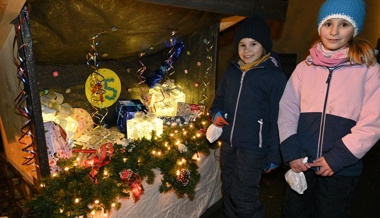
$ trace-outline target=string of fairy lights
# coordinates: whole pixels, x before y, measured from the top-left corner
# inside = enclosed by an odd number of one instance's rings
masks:
[[[198,163],[201,159],[201,154],[208,156],[211,151],[219,147],[219,143],[210,144],[205,137],[206,129],[210,123],[208,116],[202,115],[192,124],[185,126],[174,125],[170,128],[166,128],[160,136],[155,136],[150,140],[143,138],[134,142],[114,144],[112,153],[107,153],[112,160],[98,169],[96,175],[97,182],[95,183],[89,178],[94,166],[82,164],[93,160],[90,154],[87,159],[78,158],[78,152],[70,159],[60,159],[57,164],[62,170],[40,181],[40,194],[34,199],[27,202],[26,206],[32,210],[38,217],[53,217],[57,216],[76,217],[88,214],[94,214],[103,210],[105,218],[113,211],[121,207],[120,199],[131,198],[138,202],[145,189],[140,181],[144,180],[151,185],[155,179],[157,169],[163,177],[158,191],[164,193],[173,190],[178,194],[193,199],[195,195],[195,189],[200,179],[200,175],[198,171]]]

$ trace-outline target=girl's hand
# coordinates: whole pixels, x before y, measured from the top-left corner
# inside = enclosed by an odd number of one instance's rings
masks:
[[[312,162],[314,163],[309,163],[309,166],[312,167],[319,167],[319,170],[317,171],[316,172],[317,175],[326,176],[331,176],[335,173],[334,172],[330,167],[326,161],[323,156],[319,158],[318,158]]]
[[[303,172],[308,170],[310,167],[308,163],[303,163],[303,159],[305,158],[299,158],[301,159],[296,159],[292,161],[289,162],[289,164],[292,170],[297,173]]]

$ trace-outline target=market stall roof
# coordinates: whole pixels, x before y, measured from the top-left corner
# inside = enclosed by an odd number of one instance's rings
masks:
[[[174,41],[190,35],[206,27],[212,23],[227,21],[227,26],[255,13],[262,13],[269,19],[284,21],[287,8],[287,1],[283,0],[238,0],[234,1],[226,0],[190,0],[186,1],[170,0],[105,0],[101,1],[95,0],[27,0],[29,19],[33,41],[33,50],[37,64],[79,64],[85,62],[85,56],[94,42],[91,38],[96,37],[95,41],[100,41],[98,51],[103,59],[110,59],[115,60],[136,57],[143,52],[153,54],[167,47]]]

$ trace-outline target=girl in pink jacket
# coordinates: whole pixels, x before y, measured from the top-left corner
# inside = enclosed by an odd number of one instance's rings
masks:
[[[365,41],[354,38],[361,31],[365,16],[365,4],[363,0],[328,0],[321,6],[318,17],[318,29],[320,40],[311,47],[310,54],[305,61],[300,63],[290,77],[280,102],[279,118],[278,122],[283,160],[296,173],[303,172],[306,178],[308,189],[301,195],[289,188],[286,193],[284,213],[287,218],[315,218],[342,218],[349,217],[349,206],[358,178],[362,171],[362,158],[380,138],[380,67],[376,60],[374,49]],[[309,158],[307,163],[302,162],[305,156]]]

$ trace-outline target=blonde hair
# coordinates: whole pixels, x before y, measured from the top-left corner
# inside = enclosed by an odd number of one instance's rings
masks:
[[[349,52],[348,54],[350,62],[355,62],[361,64],[366,64],[367,67],[375,65],[377,62],[376,56],[375,52],[370,43],[367,40],[354,38],[349,41]]]

